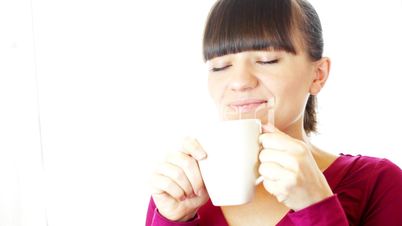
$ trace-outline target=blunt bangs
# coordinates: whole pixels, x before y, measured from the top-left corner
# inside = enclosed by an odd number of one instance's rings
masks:
[[[203,42],[203,57],[205,62],[213,58],[225,55],[254,50],[283,50],[291,53],[296,54],[295,39],[294,35],[297,27],[294,22],[294,11],[292,5],[292,0],[226,0],[216,2],[209,14],[205,28]]]

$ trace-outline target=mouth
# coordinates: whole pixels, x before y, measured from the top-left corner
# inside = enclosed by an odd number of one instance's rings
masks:
[[[262,105],[267,103],[267,100],[257,99],[248,99],[250,100],[245,100],[237,101],[230,103],[228,106],[237,112],[242,113],[256,112],[254,111],[257,109]]]

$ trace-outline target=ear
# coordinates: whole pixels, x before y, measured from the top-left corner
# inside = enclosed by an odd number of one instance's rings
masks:
[[[313,80],[309,90],[311,95],[317,95],[321,90],[324,86],[328,78],[330,70],[331,62],[329,58],[328,57],[324,57],[319,60],[313,63],[316,65],[314,65]]]

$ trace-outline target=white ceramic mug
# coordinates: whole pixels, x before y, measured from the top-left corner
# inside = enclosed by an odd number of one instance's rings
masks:
[[[261,133],[261,122],[257,119],[244,119],[240,120],[221,121],[212,126],[197,137],[198,140],[203,148],[207,153],[207,158],[199,162],[201,173],[212,202],[215,206],[220,206],[241,205],[252,201],[255,193],[256,182],[259,176],[258,171],[259,162],[258,158],[260,150],[259,137]]]

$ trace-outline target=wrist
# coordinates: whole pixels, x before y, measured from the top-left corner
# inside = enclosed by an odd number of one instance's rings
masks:
[[[157,207],[155,211],[163,218],[169,221],[174,222],[185,222],[190,221],[195,219],[197,215],[197,211],[192,212],[187,214],[186,215],[181,217],[181,216],[177,214],[171,215],[173,214],[166,214],[162,212],[158,209],[157,210]]]
[[[192,212],[191,212],[183,217],[177,220],[179,222],[185,222],[193,220],[195,218],[197,214],[197,210],[196,210]]]
[[[308,205],[307,206],[315,204],[320,202],[334,195],[332,191],[329,186],[324,186],[324,188],[322,188],[320,192],[317,192],[315,198],[311,199],[311,203]]]

